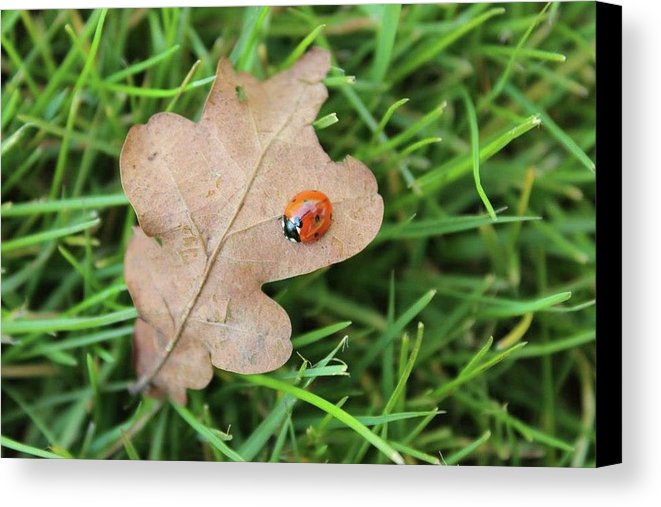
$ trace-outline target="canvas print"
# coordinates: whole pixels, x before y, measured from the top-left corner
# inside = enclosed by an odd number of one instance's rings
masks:
[[[594,2],[142,8],[2,12],[2,457],[137,460],[586,467],[596,466],[596,114],[597,8]]]

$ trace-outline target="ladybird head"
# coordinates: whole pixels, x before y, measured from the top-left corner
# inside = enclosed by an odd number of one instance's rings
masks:
[[[296,243],[300,243],[300,233],[302,222],[299,217],[294,217],[290,219],[283,215],[281,221],[282,219],[282,225],[285,237],[291,241]]]

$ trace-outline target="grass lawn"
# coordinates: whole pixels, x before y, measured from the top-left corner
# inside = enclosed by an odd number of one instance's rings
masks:
[[[134,9],[79,11],[2,11],[2,455],[55,458],[374,463],[404,462],[449,465],[595,466],[595,3],[553,3]],[[131,337],[136,314],[123,279],[123,257],[136,217],[120,186],[118,156],[129,127],[165,110],[198,120],[219,58],[228,56],[236,66],[263,79],[288,66],[312,44],[330,49],[334,63],[325,81],[330,93],[315,124],[321,143],[335,161],[351,153],[375,172],[386,207],[382,231],[368,248],[346,262],[303,276],[268,285],[264,290],[286,309],[292,321],[294,353],[284,368],[264,375],[245,376],[219,371],[207,389],[190,392],[187,407],[129,394],[127,388],[135,379],[131,358]]]

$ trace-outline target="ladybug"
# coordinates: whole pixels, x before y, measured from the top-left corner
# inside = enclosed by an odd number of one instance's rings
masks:
[[[331,225],[332,217],[332,205],[328,197],[322,192],[315,190],[305,190],[295,195],[289,202],[281,218],[284,234],[286,238],[295,243],[313,243],[322,237]]]

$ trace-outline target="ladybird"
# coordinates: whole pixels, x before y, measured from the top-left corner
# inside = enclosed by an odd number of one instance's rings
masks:
[[[322,192],[315,190],[306,190],[297,194],[289,201],[281,218],[282,225],[285,237],[294,243],[313,243],[322,237],[331,225],[332,217],[332,205],[329,198]]]

